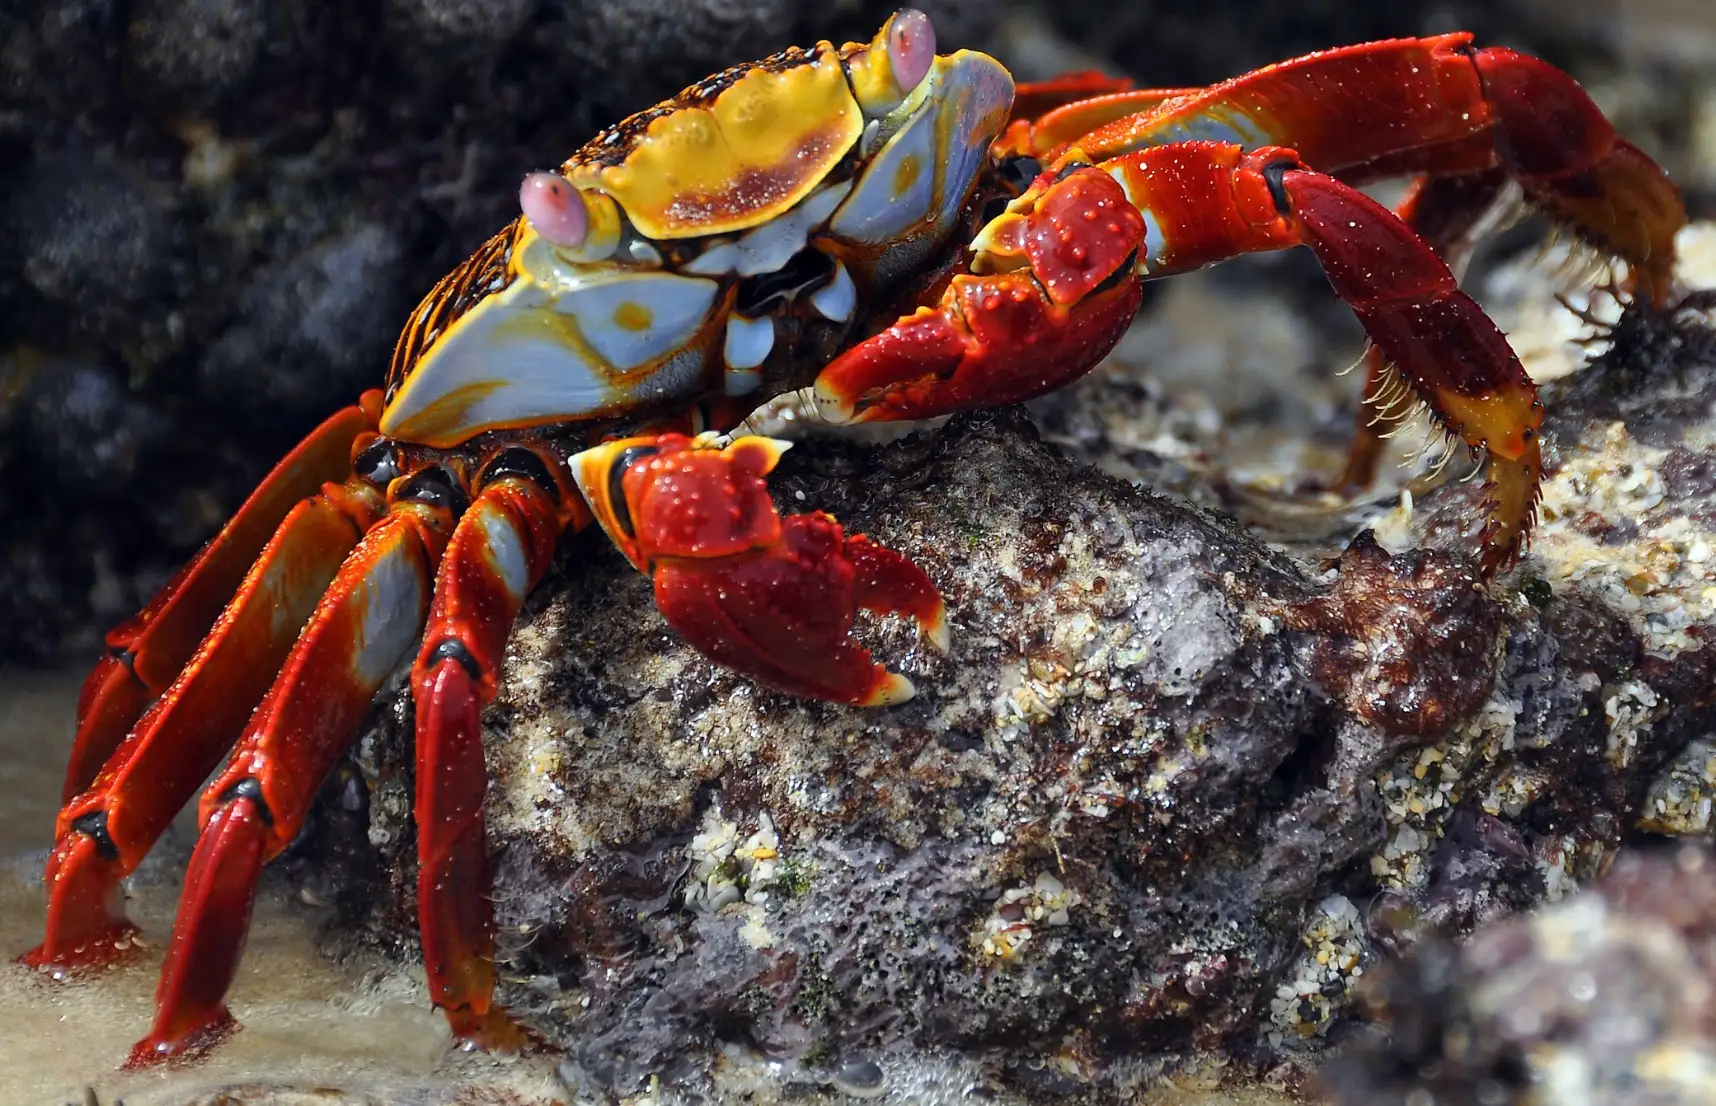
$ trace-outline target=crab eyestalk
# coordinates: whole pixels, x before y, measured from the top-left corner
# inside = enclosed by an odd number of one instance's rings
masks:
[[[583,245],[589,228],[589,220],[584,202],[570,182],[558,174],[547,172],[533,172],[526,177],[520,188],[520,210],[545,241],[560,249],[575,250]]]
[[[583,262],[601,261],[611,256],[618,244],[621,226],[619,214],[611,198],[598,193],[584,193],[559,173],[539,171],[527,175],[520,187],[519,199],[521,212],[528,224],[540,238],[568,260]]]
[[[847,59],[848,76],[855,95],[867,118],[874,119],[887,115],[900,105],[926,78],[935,62],[937,45],[933,26],[928,16],[916,9],[902,8],[884,25],[870,44]]]

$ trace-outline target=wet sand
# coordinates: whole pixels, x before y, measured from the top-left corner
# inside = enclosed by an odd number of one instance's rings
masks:
[[[184,820],[132,883],[128,910],[143,929],[146,949],[129,963],[87,979],[61,982],[28,971],[10,960],[39,940],[45,913],[41,876],[69,741],[78,680],[73,677],[0,672],[0,1012],[0,1102],[8,1106],[82,1105],[86,1086],[94,1088],[103,1106],[178,1106],[217,1088],[241,1084],[292,1084],[346,1091],[354,1101],[433,1103],[451,1101],[461,1088],[510,1089],[521,1103],[566,1101],[548,1062],[495,1061],[450,1049],[446,1024],[429,1006],[419,970],[403,971],[380,963],[341,969],[316,953],[316,913],[275,888],[265,888],[229,1005],[244,1028],[207,1063],[187,1072],[125,1074],[118,1071],[131,1046],[149,1028],[154,988],[176,904],[188,841]]]

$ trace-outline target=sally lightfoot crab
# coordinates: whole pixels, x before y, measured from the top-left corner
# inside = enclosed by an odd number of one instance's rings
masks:
[[[407,661],[415,713],[420,925],[430,994],[460,1036],[485,1047],[519,1047],[527,1038],[496,1003],[480,709],[494,697],[507,632],[564,534],[596,522],[653,584],[665,619],[709,658],[782,691],[861,706],[894,703],[914,693],[849,637],[857,611],[910,617],[942,649],[948,626],[934,583],[911,561],[817,513],[780,517],[765,484],[787,443],[731,431],[769,397],[806,387],[831,422],[915,419],[1043,395],[1091,370],[1138,311],[1142,282],[1258,251],[1308,245],[1372,339],[1370,414],[1401,393],[1426,405],[1443,430],[1488,457],[1490,504],[1478,556],[1491,573],[1517,557],[1533,520],[1540,469],[1537,394],[1504,339],[1437,256],[1457,253],[1507,184],[1625,267],[1632,293],[1666,302],[1682,208],[1672,183],[1614,131],[1572,79],[1539,61],[1455,35],[1363,45],[1311,55],[1205,89],[1139,90],[1090,74],[1017,89],[1000,63],[978,52],[937,55],[928,19],[903,9],[869,43],[795,49],[721,73],[598,135],[554,172],[530,174],[520,190],[521,215],[432,290],[407,321],[385,386],[327,420],[277,466],[223,530],[136,618],[115,630],[84,690],[47,879],[48,932],[26,962],[65,973],[122,956],[135,930],[116,907],[120,884],[211,772],[151,1030],[130,1056],[134,1065],[202,1052],[235,1028],[223,1002],[240,957],[261,865],[289,844],[380,685]],[[1418,180],[1398,215],[1353,190],[1352,183],[1404,173]]]

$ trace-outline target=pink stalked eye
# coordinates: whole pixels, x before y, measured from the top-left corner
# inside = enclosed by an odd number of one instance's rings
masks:
[[[521,210],[539,234],[552,245],[575,249],[584,242],[588,229],[588,217],[585,205],[576,188],[563,176],[549,172],[532,172],[522,183],[519,196]]]
[[[887,41],[890,62],[897,82],[902,91],[909,92],[917,87],[927,75],[936,55],[936,41],[933,27],[927,15],[917,9],[906,8],[898,10],[891,21]]]

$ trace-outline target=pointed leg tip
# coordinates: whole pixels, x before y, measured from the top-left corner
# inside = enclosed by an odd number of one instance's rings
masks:
[[[773,470],[781,458],[793,445],[793,441],[762,435],[744,434],[734,438],[722,448],[731,456],[746,451],[755,451],[762,459],[762,463],[756,467],[758,471],[765,474]]]
[[[492,1053],[515,1054],[543,1051],[551,1047],[547,1041],[511,1017],[504,1009],[493,1007],[480,1015],[467,1009],[446,1011],[450,1026],[463,1047],[476,1049]]]
[[[915,686],[909,678],[895,673],[886,673],[880,682],[859,705],[867,707],[881,707],[899,704],[912,699],[916,692]]]
[[[848,397],[843,395],[831,385],[819,380],[814,387],[814,396],[818,413],[824,421],[832,425],[845,425],[857,421],[856,404]]]
[[[138,955],[144,948],[138,927],[128,922],[114,925],[95,935],[68,947],[53,947],[67,943],[45,941],[15,958],[15,963],[57,979],[63,979],[112,967]]]
[[[1480,572],[1488,579],[1517,565],[1528,548],[1538,513],[1542,464],[1537,440],[1534,436],[1521,458],[1511,460],[1493,455],[1489,458],[1485,504],[1487,517],[1481,540]]]
[[[225,1007],[221,1007],[209,1022],[188,1032],[170,1036],[154,1031],[134,1046],[123,1066],[128,1071],[146,1070],[170,1064],[175,1066],[194,1063],[231,1038],[240,1028],[239,1024]]]

